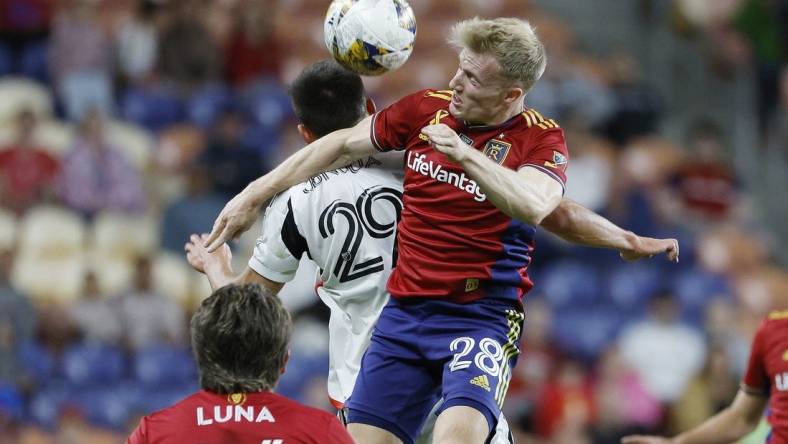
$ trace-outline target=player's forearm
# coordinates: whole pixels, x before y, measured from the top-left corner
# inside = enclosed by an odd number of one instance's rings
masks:
[[[470,150],[467,156],[460,163],[470,177],[476,181],[492,204],[510,217],[537,226],[549,213],[553,211],[558,202],[550,197],[540,188],[523,179],[517,172],[498,165],[486,158],[480,151]]]
[[[570,242],[581,245],[600,248],[607,248],[619,250],[629,250],[633,249],[638,237],[632,232],[622,229],[605,218],[569,199],[564,198],[552,213],[544,218],[540,225],[552,233]]]
[[[249,194],[259,205],[272,198],[275,194],[312,177],[335,166],[340,166],[352,162],[352,160],[344,148],[352,129],[342,129],[329,134],[315,141],[293,154],[278,166],[267,174],[249,184],[243,192]]]
[[[755,424],[750,424],[731,414],[730,409],[726,409],[695,428],[679,435],[673,439],[673,444],[726,444],[735,442],[748,434],[755,428]]]
[[[747,435],[755,429],[760,420],[766,405],[766,399],[746,394],[740,390],[731,406],[692,429],[679,435],[671,441],[675,444],[715,444],[732,443]]]

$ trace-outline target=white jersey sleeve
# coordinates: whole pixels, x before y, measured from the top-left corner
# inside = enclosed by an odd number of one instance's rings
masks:
[[[265,213],[262,226],[262,235],[257,239],[254,252],[248,263],[249,267],[260,275],[275,282],[285,283],[291,281],[295,275],[298,268],[300,257],[304,252],[290,246],[294,251],[288,248],[287,236],[297,236],[297,228],[294,224],[290,200],[290,189],[276,196],[269,205]],[[291,232],[296,229],[296,233]]]

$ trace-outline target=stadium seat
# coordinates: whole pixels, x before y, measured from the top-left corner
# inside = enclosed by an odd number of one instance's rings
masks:
[[[15,385],[7,382],[0,381],[0,416],[6,415],[12,419],[18,421],[23,418],[25,410],[24,399]]]
[[[632,264],[623,263],[612,270],[607,277],[606,295],[610,302],[620,309],[629,313],[640,313],[646,306],[651,296],[664,287],[663,280],[668,279],[661,274],[659,268],[651,263],[640,262]]]
[[[131,259],[139,255],[151,253],[157,248],[159,232],[156,219],[151,215],[131,215],[109,211],[100,212],[95,218],[89,236],[92,248],[100,257]]]
[[[113,121],[108,121],[105,127],[106,137],[111,146],[116,148],[124,154],[126,158],[135,166],[138,171],[143,172],[147,171],[149,166],[154,144],[154,140],[151,134],[146,129],[127,122]]]
[[[0,125],[4,124],[12,120],[21,108],[30,108],[37,116],[45,118],[52,115],[54,101],[51,93],[46,87],[32,80],[19,77],[5,77],[0,80],[0,96],[4,99],[0,101]]]
[[[28,405],[28,417],[33,423],[50,430],[56,428],[62,409],[70,397],[70,392],[66,386],[58,384],[51,384],[37,391],[32,397]]]
[[[35,143],[52,154],[57,157],[61,157],[73,147],[74,139],[74,129],[72,125],[60,121],[47,119],[38,122],[35,130],[34,137]]]
[[[17,357],[21,363],[27,375],[33,379],[40,387],[48,382],[52,376],[55,363],[52,353],[42,345],[34,341],[25,341],[20,343],[17,352]]]
[[[193,94],[186,105],[188,117],[190,121],[201,128],[208,129],[213,125],[216,120],[232,101],[231,93],[223,85],[211,85],[201,89]]]
[[[292,114],[290,100],[285,90],[277,82],[271,81],[262,81],[242,90],[240,99],[243,109],[256,125],[269,128],[279,128],[287,119],[291,118]]]
[[[564,260],[544,267],[541,273],[541,280],[538,284],[538,291],[545,295],[546,301],[556,310],[566,307],[583,307],[590,306],[600,299],[601,289],[601,282],[600,273],[592,267],[581,262],[570,260]]]
[[[731,290],[728,281],[723,277],[712,274],[696,269],[691,269],[678,273],[672,283],[672,290],[678,301],[685,316],[691,319],[699,319],[708,301],[715,297],[731,295]]]
[[[294,350],[289,359],[286,372],[281,377],[276,391],[284,396],[303,401],[304,395],[303,391],[305,387],[305,383],[314,377],[324,379],[328,373],[328,356],[322,353],[316,354],[307,354],[302,351]]]
[[[127,91],[122,100],[121,107],[123,118],[152,130],[156,131],[182,120],[183,112],[181,101],[174,92],[163,89],[154,89],[148,90],[137,88],[132,88]]]
[[[0,249],[7,250],[14,247],[16,243],[16,236],[18,229],[18,222],[16,216],[11,211],[0,208]]]
[[[180,347],[161,344],[157,344],[138,351],[134,359],[133,368],[135,380],[145,388],[151,390],[189,386],[197,379],[197,373],[195,363],[188,349]]]
[[[28,45],[23,51],[19,63],[19,68],[20,74],[37,80],[44,83],[48,82],[48,45],[45,41]]]
[[[270,159],[274,158],[278,155],[277,150],[279,149],[280,131],[278,127],[271,127],[258,124],[252,124],[247,127],[241,137],[244,146],[249,147],[259,154],[262,159]]]
[[[134,406],[128,403],[126,398],[122,392],[118,391],[116,387],[95,387],[85,390],[81,390],[73,394],[72,399],[75,403],[85,415],[88,421],[92,424],[99,427],[120,431],[125,431]]]
[[[601,306],[596,308],[576,309],[568,309],[556,312],[553,327],[553,336],[561,349],[576,357],[589,361],[594,359],[616,338],[622,327],[625,319],[622,314],[616,307],[608,306]]]
[[[93,343],[80,343],[71,346],[65,350],[62,359],[62,373],[72,388],[77,389],[93,386],[103,385],[107,386],[118,382],[123,375],[126,364],[125,356],[118,348],[108,345]]]
[[[153,279],[155,291],[169,297],[177,302],[184,307],[190,306],[191,280],[195,278],[190,267],[182,256],[171,253],[163,252],[155,258],[153,265]]]
[[[81,218],[75,213],[64,208],[48,205],[42,205],[29,210],[21,221],[19,241],[20,254],[36,258],[47,259],[68,258],[83,249],[85,235],[85,225]]]
[[[82,288],[85,266],[81,253],[66,257],[55,259],[43,259],[34,256],[22,255],[17,256],[11,275],[11,283],[32,298],[40,302],[58,301],[64,303],[72,302],[79,297]]]
[[[11,74],[14,68],[14,62],[13,55],[9,48],[5,45],[0,43],[0,76],[7,76]]]

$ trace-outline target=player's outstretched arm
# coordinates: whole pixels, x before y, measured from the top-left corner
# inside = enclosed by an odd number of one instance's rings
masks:
[[[373,154],[375,150],[370,137],[371,117],[367,117],[352,128],[338,130],[316,140],[292,155],[269,173],[251,183],[240,193],[228,202],[215,221],[213,228],[205,244],[210,253],[227,241],[236,238],[253,225],[263,204],[277,193],[306,180],[322,172],[341,167],[357,159]]]
[[[729,407],[696,427],[673,438],[663,438],[652,436],[642,436],[638,435],[624,437],[621,442],[625,444],[725,444],[735,442],[754,430],[762,418],[768,399],[766,397],[749,394],[740,389],[737,396]]]
[[[585,246],[618,250],[623,259],[630,261],[665,253],[668,260],[678,263],[679,257],[679,245],[677,239],[657,239],[639,236],[632,232],[622,229],[607,219],[569,199],[563,198],[555,210],[542,220],[541,226],[552,233],[570,242]]]
[[[277,294],[284,284],[267,279],[248,267],[240,275],[235,275],[231,264],[232,254],[228,246],[224,243],[211,253],[203,245],[207,238],[207,234],[200,235],[192,234],[189,241],[184,246],[189,264],[196,270],[205,274],[213,291],[229,284],[257,284]]]
[[[523,167],[517,172],[496,164],[479,151],[465,144],[451,128],[443,124],[425,126],[420,132],[428,137],[434,148],[462,166],[465,171],[476,181],[492,204],[509,216],[533,225],[538,225],[542,219],[552,212],[561,200],[563,190],[561,184],[545,173],[534,168]]]

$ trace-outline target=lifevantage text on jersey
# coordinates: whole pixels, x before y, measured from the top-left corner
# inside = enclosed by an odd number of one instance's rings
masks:
[[[408,151],[406,166],[418,173],[432,178],[437,181],[449,184],[474,196],[474,201],[483,202],[486,200],[486,196],[475,181],[467,177],[464,172],[460,173],[443,170],[443,166],[430,160],[425,162],[426,154],[414,155],[413,151]]]

